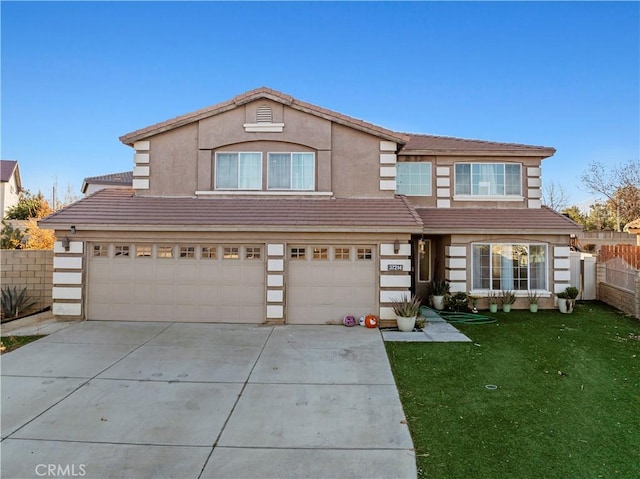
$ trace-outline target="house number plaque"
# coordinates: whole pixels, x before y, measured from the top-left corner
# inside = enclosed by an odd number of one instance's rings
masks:
[[[388,271],[403,271],[403,265],[401,264],[388,264]]]

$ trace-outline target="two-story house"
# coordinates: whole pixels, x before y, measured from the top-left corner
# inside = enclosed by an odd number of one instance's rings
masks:
[[[54,268],[53,312],[56,316],[94,319],[311,324],[340,323],[345,315],[377,314],[387,326],[395,322],[389,302],[403,294],[426,296],[427,282],[433,278],[448,279],[452,290],[484,295],[507,289],[516,290],[524,307],[528,290],[536,290],[544,296],[542,306],[552,307],[555,293],[569,286],[569,239],[580,227],[541,205],[541,161],[555,153],[553,148],[394,132],[296,99],[277,91],[262,87],[216,105],[135,131],[119,138],[134,149],[133,187],[102,189],[41,221],[41,226],[56,229]]]

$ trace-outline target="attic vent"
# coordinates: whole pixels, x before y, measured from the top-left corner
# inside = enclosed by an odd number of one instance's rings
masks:
[[[272,111],[271,107],[264,105],[258,107],[256,114],[256,123],[272,123],[273,121]]]

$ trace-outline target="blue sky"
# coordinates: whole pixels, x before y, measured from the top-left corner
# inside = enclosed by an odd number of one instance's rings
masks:
[[[619,163],[640,158],[640,2],[587,2],[404,2],[295,3],[179,2],[1,2],[2,77],[2,158],[19,160],[24,186],[49,196],[55,180],[60,191],[70,185],[78,195],[83,178],[132,169],[133,151],[119,142],[119,135],[229,99],[245,91],[265,85],[304,100],[393,130],[556,147],[557,155],[543,162],[544,182],[562,184],[573,204],[591,198],[578,178],[590,162]]]

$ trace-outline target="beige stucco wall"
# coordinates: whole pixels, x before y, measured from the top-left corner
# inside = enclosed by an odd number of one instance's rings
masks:
[[[437,191],[437,168],[448,168],[449,170],[450,207],[461,208],[469,207],[474,208],[529,208],[529,189],[541,189],[537,187],[530,188],[528,184],[527,168],[539,168],[543,159],[539,157],[495,156],[428,155],[413,155],[401,152],[398,156],[398,162],[414,161],[431,162],[432,166],[432,196],[409,196],[409,201],[413,204],[420,207],[436,207],[438,198]],[[454,196],[455,177],[454,164],[463,162],[482,163],[520,163],[522,167],[521,177],[522,199],[517,201],[496,201],[495,199],[485,200],[481,198],[475,198],[471,201],[456,200]]]
[[[222,151],[258,151],[263,153],[263,191],[267,189],[267,152],[313,152],[316,156],[316,192],[331,192],[338,197],[393,197],[394,191],[380,191],[380,138],[271,101],[260,100],[167,132],[150,137],[149,190],[137,190],[137,195],[164,196],[193,196],[196,191],[212,191],[215,183],[215,153]],[[272,107],[274,123],[285,123],[282,132],[246,132],[244,124],[255,122],[255,110],[264,104]]]

